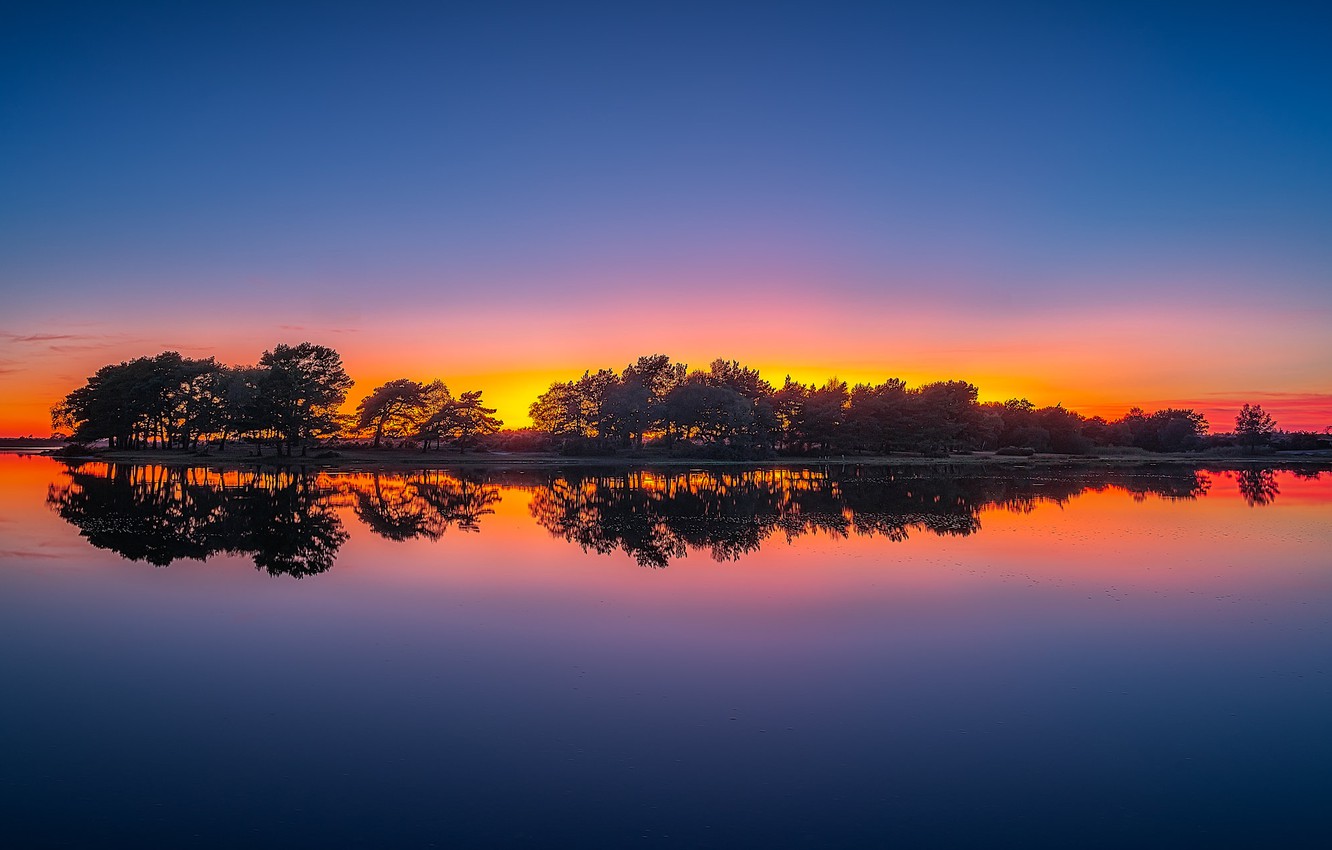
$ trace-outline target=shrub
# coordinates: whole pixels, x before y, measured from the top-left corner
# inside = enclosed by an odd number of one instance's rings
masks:
[[[98,455],[99,451],[85,444],[76,442],[64,446],[44,453],[49,456],[56,457],[64,457],[83,458],[92,457]]]
[[[569,438],[564,441],[559,450],[560,455],[577,457],[606,456],[615,454],[614,448],[602,442],[588,438]]]

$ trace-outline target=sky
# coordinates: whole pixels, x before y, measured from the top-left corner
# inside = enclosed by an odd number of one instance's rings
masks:
[[[337,348],[356,383],[351,403],[389,378],[444,379],[455,392],[479,388],[509,426],[527,425],[526,406],[552,382],[658,351],[699,367],[719,356],[757,366],[770,381],[970,379],[986,401],[1018,397],[1113,417],[1130,407],[1194,406],[1227,431],[1241,402],[1261,402],[1286,429],[1332,427],[1332,6],[1314,3],[789,3],[77,4],[8,4],[0,14],[0,434],[49,433],[49,407],[103,364],[166,350],[248,364],[273,345],[308,340]]]

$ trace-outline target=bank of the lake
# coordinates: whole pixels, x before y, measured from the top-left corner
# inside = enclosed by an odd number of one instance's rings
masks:
[[[1019,456],[980,451],[937,457],[914,454],[870,455],[850,454],[819,457],[782,456],[760,460],[737,460],[674,456],[661,452],[645,451],[603,456],[566,456],[555,453],[453,452],[340,447],[336,449],[312,448],[304,455],[255,454],[250,446],[200,451],[172,450],[95,451],[87,455],[53,454],[68,461],[91,460],[183,466],[208,466],[224,468],[293,467],[327,470],[366,471],[391,471],[500,466],[586,468],[665,467],[672,468],[745,467],[819,467],[831,465],[852,465],[878,467],[944,467],[993,466],[1003,468],[1086,468],[1152,464],[1182,465],[1216,470],[1324,466],[1332,469],[1332,451],[1286,452],[1248,456],[1193,453],[1118,452],[1086,455],[1042,454]]]

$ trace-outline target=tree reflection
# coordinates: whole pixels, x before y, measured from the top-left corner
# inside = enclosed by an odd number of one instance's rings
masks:
[[[409,476],[381,474],[373,474],[344,482],[342,486],[353,495],[355,513],[370,529],[383,538],[400,541],[421,537],[437,541],[449,527],[455,526],[465,531],[478,531],[481,516],[494,513],[493,506],[500,501],[499,487],[482,483],[476,476],[457,476],[437,471],[427,471]]]
[[[349,536],[336,512],[321,497],[312,475],[279,471],[230,476],[202,469],[122,464],[87,464],[70,470],[67,481],[50,485],[47,501],[62,518],[75,525],[94,547],[112,550],[126,559],[166,566],[179,559],[204,560],[216,554],[243,554],[252,556],[257,567],[275,575],[307,576],[328,571]]]
[[[1239,492],[1249,506],[1263,506],[1273,503],[1280,492],[1274,471],[1269,469],[1245,469],[1239,471],[1236,475]]]
[[[251,554],[257,568],[265,570],[271,575],[288,575],[298,578],[325,572],[331,568],[341,546],[350,538],[337,514],[322,496],[311,475],[275,474],[241,486],[232,505],[240,509],[231,511],[232,521],[239,520],[244,529],[228,552]]]
[[[598,553],[623,552],[643,566],[661,568],[693,552],[705,552],[717,562],[738,560],[775,538],[789,541],[809,535],[854,536],[904,541],[914,534],[965,536],[979,532],[984,512],[997,509],[1026,514],[1042,503],[1061,504],[1083,492],[1118,489],[1136,498],[1195,499],[1207,493],[1213,481],[1207,472],[1171,466],[989,469],[982,466],[787,468],[628,471],[499,469],[463,472],[438,470],[409,473],[312,473],[301,471],[232,471],[125,464],[88,463],[69,467],[63,480],[50,486],[47,503],[94,546],[162,567],[181,559],[204,560],[216,554],[244,555],[269,574],[302,577],[329,571],[350,535],[343,522],[353,515],[380,539],[439,541],[451,527],[474,533],[500,501],[505,488],[529,492],[531,517],[552,535]],[[1239,472],[1239,490],[1252,505],[1269,504],[1279,492],[1271,469]]]
[[[472,532],[500,499],[499,488],[472,478],[431,471],[412,475],[330,476],[299,471],[221,472],[200,468],[178,468],[150,465],[90,463],[68,467],[66,480],[49,485],[47,503],[95,547],[113,551],[127,559],[165,566],[179,560],[205,560],[217,554],[249,555],[257,568],[272,574],[302,577],[329,571],[349,536],[338,510],[350,504],[359,518],[375,533],[389,540],[438,539],[451,525]]]
[[[535,520],[552,534],[599,553],[622,551],[643,566],[660,568],[694,550],[707,550],[715,561],[734,560],[759,548],[770,536],[780,533],[787,540],[811,534],[881,537],[900,542],[917,532],[954,536],[972,535],[981,528],[980,512],[995,507],[1027,513],[1040,501],[1063,502],[1085,490],[1115,486],[1143,499],[1150,493],[1173,499],[1193,499],[1207,492],[1211,481],[1205,473],[1189,470],[1063,472],[1042,475],[1009,469],[999,473],[963,467],[941,466],[909,471],[867,468],[841,471],[770,469],[709,472],[637,471],[607,475],[577,471],[556,475],[534,490],[530,511]]]

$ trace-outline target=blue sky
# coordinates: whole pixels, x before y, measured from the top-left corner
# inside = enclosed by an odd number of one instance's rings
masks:
[[[1332,14],[1324,4],[1133,3],[375,4],[28,4],[6,9],[0,39],[0,283],[11,312],[0,332],[43,332],[61,321],[103,322],[107,310],[151,307],[157,323],[225,296],[259,300],[295,323],[357,321],[372,330],[403,312],[448,305],[483,321],[508,309],[557,310],[616,301],[644,311],[667,300],[742,305],[769,298],[883,312],[941,307],[984,318],[1047,310],[1062,316],[1111,303],[1153,310],[1260,316],[1264,343],[1297,352],[1272,368],[1310,377],[1332,362],[1327,343],[1279,333],[1272,318],[1289,309],[1332,316]],[[313,309],[309,302],[333,297],[355,309]],[[235,323],[244,311],[227,307],[217,321]]]

